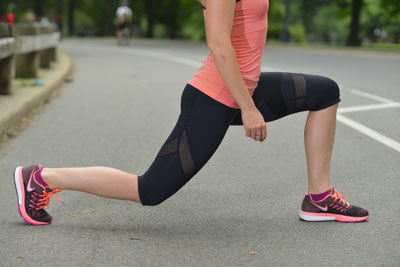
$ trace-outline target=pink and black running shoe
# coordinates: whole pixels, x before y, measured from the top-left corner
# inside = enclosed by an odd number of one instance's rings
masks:
[[[313,201],[310,194],[306,194],[306,195],[302,203],[302,206],[299,214],[300,218],[306,221],[328,221],[351,222],[361,222],[366,220],[369,216],[368,211],[356,206],[354,206],[343,200],[343,196],[331,187],[331,193],[319,202]]]
[[[52,217],[43,208],[49,204],[50,197],[55,197],[63,203],[61,199],[53,195],[54,194],[61,191],[61,189],[52,190],[49,186],[44,186],[37,181],[37,178],[44,166],[36,165],[32,165],[25,167],[16,167],[14,175],[14,180],[18,198],[18,209],[21,216],[26,222],[32,225],[46,225],[52,223]]]

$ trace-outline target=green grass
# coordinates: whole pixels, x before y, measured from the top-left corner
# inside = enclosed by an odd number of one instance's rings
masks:
[[[267,41],[267,45],[283,45],[281,44],[292,46],[304,47],[325,48],[330,48],[357,49],[366,50],[387,51],[400,51],[400,44],[390,43],[375,43],[365,44],[360,47],[352,47],[341,45],[334,44],[318,43],[305,43],[301,44],[295,43],[282,43],[275,39],[268,39]]]
[[[372,44],[367,44],[362,46],[362,48],[377,50],[389,50],[400,51],[400,44],[390,43],[370,43]]]

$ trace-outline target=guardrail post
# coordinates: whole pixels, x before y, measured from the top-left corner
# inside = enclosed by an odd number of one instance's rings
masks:
[[[58,42],[58,37],[57,32],[58,32],[56,24],[50,23],[46,24],[42,24],[41,27],[41,32],[42,34],[46,34],[51,40],[50,36],[54,36],[52,38],[53,40],[47,42],[50,47],[43,49],[40,53],[40,67],[43,68],[50,68],[51,61],[52,62],[56,60],[56,45],[57,45],[54,41]]]
[[[14,43],[14,39],[11,35],[10,28],[7,23],[0,22],[0,94],[12,94],[12,85],[11,87],[13,73]]]
[[[28,78],[37,77],[39,66],[40,55],[37,47],[40,45],[36,36],[40,34],[40,23],[20,23],[14,25],[14,33],[16,40],[16,77],[23,78]]]

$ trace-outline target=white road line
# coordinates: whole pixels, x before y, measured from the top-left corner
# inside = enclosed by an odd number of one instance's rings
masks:
[[[356,89],[348,88],[347,88],[349,91],[351,93],[367,98],[380,102],[385,103],[398,103],[389,99],[378,96],[365,92]]]
[[[400,107],[400,103],[379,103],[381,104],[376,104],[364,105],[356,106],[342,107],[338,109],[338,113],[343,114],[343,113],[358,112],[363,111],[378,110],[382,109],[395,108]]]
[[[187,58],[175,56],[173,55],[167,55],[169,54],[159,52],[151,51],[144,49],[134,49],[137,51],[142,55],[157,59],[162,59],[164,60],[173,62],[186,65],[197,68],[200,68],[203,63],[200,61],[195,60]]]
[[[144,49],[134,49],[142,55],[144,55],[152,58],[161,59],[173,62],[190,66],[198,68],[200,68],[203,63],[202,61],[181,57],[166,54],[166,52],[159,52],[151,51]],[[278,69],[274,68],[271,68],[266,66],[262,66],[262,71],[271,72],[286,72],[283,70]]]
[[[337,115],[337,120],[348,126],[377,141],[399,152],[400,152],[400,143],[388,137],[381,134],[376,131],[369,128],[364,125],[357,122],[342,115],[338,114]]]

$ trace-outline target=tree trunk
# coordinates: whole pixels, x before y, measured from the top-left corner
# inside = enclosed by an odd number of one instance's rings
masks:
[[[75,4],[75,0],[69,0],[69,14],[68,22],[69,34],[70,36],[74,34],[74,18]]]
[[[39,19],[43,16],[42,7],[43,1],[41,0],[35,0],[34,7],[34,12],[37,16]]]
[[[363,0],[352,0],[352,20],[350,26],[350,33],[347,40],[347,45],[350,46],[360,46],[361,44],[361,40],[359,36],[360,26],[360,15],[362,8],[363,4]]]
[[[179,4],[177,0],[172,0],[171,3],[172,8],[168,10],[169,16],[169,21],[168,25],[169,37],[173,39],[179,38],[178,37],[178,32],[179,28],[178,21],[178,12],[180,8]]]
[[[15,22],[19,22],[18,17],[19,19],[19,7],[18,0],[14,0],[14,8],[13,12],[15,17]],[[7,4],[6,7],[7,9]]]
[[[152,2],[152,0],[145,0],[145,8],[147,16],[147,32],[146,36],[152,38],[153,36],[153,30],[154,16],[154,12]]]
[[[285,11],[286,9],[285,16],[285,20],[283,30],[281,33],[280,40],[282,42],[290,42],[291,38],[289,31],[290,15],[290,4],[291,6],[290,0],[285,0]]]
[[[3,21],[4,18],[3,18],[5,14],[5,10],[4,5],[6,4],[2,2],[4,1],[0,1],[0,21]]]

